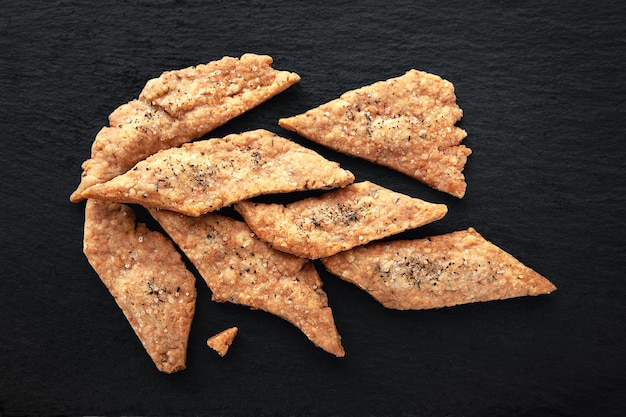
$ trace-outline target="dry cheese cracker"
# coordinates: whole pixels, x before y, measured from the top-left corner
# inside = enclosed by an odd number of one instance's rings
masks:
[[[127,206],[114,203],[104,203],[89,199],[86,204],[84,238],[84,252],[90,263],[110,292],[158,369],[167,374],[185,369],[188,338],[196,301],[195,277],[188,271],[172,243],[160,233],[150,230],[143,224],[136,225],[133,211]]]
[[[232,327],[218,333],[207,340],[207,345],[217,352],[219,356],[224,357],[232,344],[234,339],[238,332],[238,327]]]
[[[166,209],[194,216],[213,211],[241,200],[264,194],[341,187],[353,182],[354,174],[340,168],[338,163],[329,161],[313,151],[265,130],[256,130],[239,134],[229,135],[222,139],[212,139],[185,144],[181,147],[161,151],[138,163],[133,169],[105,183],[92,186],[83,193],[84,197],[118,202],[135,203],[150,207]]]
[[[150,212],[195,266],[211,290],[213,300],[219,302],[229,302],[267,311],[286,320],[296,326],[317,346],[337,356],[345,356],[331,310],[319,276],[313,265],[306,260],[275,250],[254,235],[246,223],[213,213],[198,217],[191,217],[168,211],[151,209]]]
[[[453,84],[437,76],[411,69],[404,75],[344,93],[341,97],[299,115],[279,120],[279,125],[318,143],[340,152],[358,157],[396,170],[423,182],[436,189],[460,198],[465,195],[466,185],[463,170],[471,150],[460,143],[466,136],[466,132],[454,125],[462,118],[462,111],[457,104]]]
[[[503,250],[486,240],[472,228],[467,230],[423,239],[377,243],[360,247],[323,259],[323,263],[330,272],[366,291],[387,308],[400,309],[427,309],[445,307],[468,303],[505,299],[522,296],[547,294],[557,289],[551,282]]]
[[[250,201],[242,201],[234,207],[242,215],[250,227],[259,237],[268,242],[276,249],[302,257],[312,259],[324,257],[385,237],[441,219],[448,212],[445,205],[431,203],[389,190],[373,183],[365,181],[326,193],[318,197],[307,198],[287,205],[255,203]]]
[[[97,135],[92,146],[90,159],[84,162],[81,183],[69,199],[74,202],[82,201],[82,192],[92,185],[107,181],[125,172],[141,160],[160,150],[180,145],[198,138],[283,91],[301,79],[297,74],[272,68],[272,57],[245,53],[240,59],[228,57],[210,63],[164,73],[159,77],[148,81],[138,99],[121,106],[111,114],[108,127],[104,127]]]

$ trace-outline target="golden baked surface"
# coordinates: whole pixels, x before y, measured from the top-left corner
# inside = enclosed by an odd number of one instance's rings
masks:
[[[467,230],[416,240],[409,240],[378,243],[359,247],[321,260],[328,271],[356,285],[370,294],[386,307],[397,309],[425,309],[445,307],[461,304],[544,294],[554,291],[556,287],[548,280],[503,250],[486,240],[472,228]]]
[[[338,163],[327,160],[315,152],[265,130],[256,130],[237,134],[232,134],[220,139],[202,140],[161,151],[140,162],[127,172],[105,183],[94,185],[83,193],[84,197],[110,201],[140,204],[144,206],[170,210],[194,216],[198,216],[242,200],[263,194],[341,187],[353,182],[355,175],[339,167]]]
[[[279,120],[280,126],[296,132],[304,137],[340,152],[358,157],[396,170],[423,182],[436,189],[460,198],[465,195],[466,185],[463,170],[471,150],[461,143],[467,133],[454,125],[462,118],[462,111],[457,104],[453,84],[438,76],[410,69],[405,75],[346,92],[339,98],[299,115]]]
[[[121,105],[109,115],[109,125],[101,129],[93,142],[90,159],[84,162],[80,184],[69,199],[74,202],[85,200],[84,254],[121,309],[158,369],[168,374],[186,367],[187,345],[196,302],[195,278],[183,262],[190,261],[211,290],[213,301],[233,303],[268,312],[294,324],[314,345],[338,357],[346,355],[315,262],[318,258],[329,272],[362,288],[388,309],[428,309],[553,292],[557,288],[549,281],[471,229],[412,241],[383,239],[444,218],[448,206],[423,201],[367,181],[355,183],[355,175],[312,150],[263,129],[231,134],[221,138],[201,138],[207,133],[300,81],[298,74],[272,69],[272,57],[245,53],[240,59],[228,57],[203,65],[167,72],[147,82],[137,99]],[[456,125],[462,116],[452,83],[437,76],[412,69],[401,76],[359,88],[303,114],[278,120],[279,125],[322,145],[398,171],[443,192],[462,198],[467,190],[463,170],[472,151],[462,143],[467,133]],[[309,190],[327,190],[287,205],[262,203],[250,199],[262,195],[294,192]],[[224,357],[239,330],[233,326],[208,338],[207,345]],[[164,235],[136,222],[133,210],[123,202],[144,206],[176,245]],[[232,204],[244,222],[214,212]]]
[[[262,239],[268,242],[275,248],[304,258],[315,259],[324,257],[385,237],[441,219],[447,212],[447,207],[442,204],[435,204],[392,191],[370,182],[366,181],[353,184],[341,189],[330,191],[318,197],[307,198],[287,205],[254,203],[250,201],[243,201],[235,205],[236,210],[240,213],[253,231]]]
[[[188,271],[171,241],[158,232],[149,230],[144,224],[135,224],[134,212],[126,205],[88,200],[86,204],[84,238],[84,252],[88,260],[110,292],[158,369],[163,372],[170,373],[185,369],[188,338],[191,324],[195,311],[196,294],[195,277]]]
[[[195,266],[211,290],[213,300],[219,302],[229,302],[263,310],[285,319],[297,327],[317,346],[337,356],[345,355],[326,294],[322,289],[322,282],[312,263],[307,260],[275,250],[254,235],[245,223],[212,212],[200,217],[191,217],[168,211],[151,209],[150,212]]]
[[[223,358],[226,354],[238,332],[238,327],[232,327],[227,329],[226,329],[211,337],[207,341],[207,345],[217,352]]]
[[[163,73],[160,77],[148,81],[137,99],[120,106],[109,116],[109,126],[104,128],[98,133],[92,146],[91,157],[82,164],[83,171],[80,184],[70,197],[73,202],[82,201],[82,191],[95,184],[107,181],[131,168],[139,161],[160,150],[175,147],[198,138],[283,91],[301,79],[297,74],[272,68],[272,58],[264,55],[246,54],[239,58],[225,57],[220,60],[201,65]]]

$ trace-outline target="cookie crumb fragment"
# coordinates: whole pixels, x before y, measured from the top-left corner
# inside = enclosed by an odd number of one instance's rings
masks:
[[[207,345],[217,352],[221,357],[225,356],[227,352],[238,332],[238,327],[232,327],[222,331],[211,337],[207,341]]]

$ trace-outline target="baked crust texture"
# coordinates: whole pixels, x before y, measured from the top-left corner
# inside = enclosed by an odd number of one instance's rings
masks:
[[[553,283],[483,237],[474,228],[417,240],[403,240],[375,243],[321,259],[328,271],[366,291],[387,308],[405,310],[410,309],[414,310],[447,307],[462,304],[545,294],[557,290]]]
[[[439,220],[447,213],[447,205],[431,203],[390,190],[368,181],[364,181],[325,193],[321,196],[304,199],[287,205],[259,203],[244,201],[236,204],[235,208],[243,217],[253,231],[262,239],[268,242],[276,249],[309,259],[316,259],[329,256],[333,254]]]
[[[307,260],[273,249],[254,234],[245,223],[219,214],[210,213],[200,217],[190,217],[169,211],[150,209],[151,213],[194,265],[212,292],[212,300],[218,302],[230,302],[269,312],[288,321],[301,330],[315,345],[336,356],[345,356],[326,293],[322,289],[323,284],[313,264]]]
[[[116,301],[157,368],[164,373],[172,373],[185,369],[188,339],[191,325],[195,311],[196,293],[195,278],[185,265],[171,241],[158,232],[149,230],[143,223],[136,224],[133,210],[126,205],[88,200],[86,204],[84,236],[84,252],[88,260]]]
[[[279,120],[280,126],[327,147],[399,171],[436,189],[460,198],[464,197],[467,185],[462,172],[471,150],[461,143],[468,133],[454,125],[462,118],[462,109],[457,105],[453,84],[439,76],[411,69],[404,75],[344,93],[341,97],[299,115]]]
[[[238,327],[231,327],[220,332],[211,337],[207,341],[207,345],[217,352],[219,356],[224,357],[232,344],[234,339],[238,332]]]
[[[272,58],[265,55],[245,54],[240,58],[226,57],[209,63],[173,71],[164,72],[160,77],[148,81],[138,98],[120,106],[109,116],[109,126],[102,128],[93,142],[90,159],[84,162],[80,184],[70,197],[70,201],[77,202],[83,200],[82,192],[94,184],[105,182],[127,171],[140,161],[160,150],[179,146],[184,143],[200,138],[209,132],[282,92],[301,79],[297,73],[272,69]]]
[[[341,168],[338,163],[327,160],[315,152],[266,130],[260,129],[238,134],[232,134],[225,137],[198,141],[158,152],[137,164],[131,170],[105,183],[94,185],[83,193],[84,197],[110,201],[140,204],[147,207],[159,208],[196,216],[213,211],[239,201],[260,195],[317,189],[328,189],[348,185],[354,181],[354,174]]]

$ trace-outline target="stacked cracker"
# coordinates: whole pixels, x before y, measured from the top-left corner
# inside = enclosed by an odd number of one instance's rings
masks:
[[[482,238],[474,229],[419,241],[374,242],[443,218],[448,207],[407,196],[366,181],[354,184],[355,176],[315,152],[268,131],[258,130],[195,141],[216,127],[272,97],[299,80],[298,74],[273,69],[271,57],[246,54],[239,59],[226,57],[220,61],[167,73],[147,83],[139,98],[117,109],[94,141],[91,158],[84,163],[81,183],[70,199],[76,202],[86,198],[84,253],[118,303],[159,370],[170,373],[184,369],[188,336],[196,301],[195,278],[185,267],[171,240],[136,223],[128,203],[144,205],[204,278],[214,301],[235,303],[270,312],[294,324],[317,346],[339,357],[345,354],[321,280],[311,260],[320,259],[328,271],[368,291],[386,307],[401,309],[437,308],[456,304],[547,293],[556,288],[546,279]],[[451,83],[433,75],[413,70],[403,76],[346,93],[339,98],[301,115],[279,120],[279,124],[323,145],[397,170],[461,199],[466,187],[462,171],[470,150],[460,143],[466,134],[454,124],[462,117]],[[288,205],[260,203],[249,200],[263,194],[287,193],[305,190],[331,190]],[[209,339],[207,343],[223,356],[238,331],[233,327]],[[243,222],[214,212],[231,204],[243,216]]]

